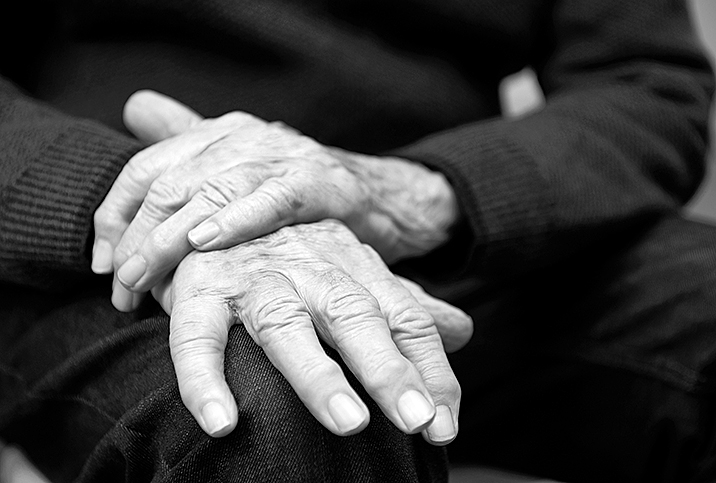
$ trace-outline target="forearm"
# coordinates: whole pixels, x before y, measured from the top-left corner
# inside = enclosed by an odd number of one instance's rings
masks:
[[[703,173],[708,113],[713,82],[709,66],[693,39],[684,6],[673,2],[643,3],[600,2],[599,8],[607,11],[589,12],[598,7],[590,2],[563,2],[556,7],[554,31],[543,36],[557,42],[534,61],[547,98],[547,106],[539,112],[517,120],[493,119],[464,126],[424,139],[393,153],[443,171],[454,186],[474,240],[471,256],[481,273],[496,276],[514,276],[526,270],[547,266],[572,254],[597,246],[601,241],[642,220],[679,207],[696,189]],[[603,21],[594,28],[586,27],[588,20],[618,13],[622,21]]]

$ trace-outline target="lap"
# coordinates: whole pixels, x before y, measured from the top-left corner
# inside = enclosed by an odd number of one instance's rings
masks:
[[[599,246],[593,253],[512,281],[464,291],[455,299],[476,321],[476,333],[469,346],[450,358],[463,388],[460,435],[449,448],[453,460],[501,465],[569,481],[682,481],[699,473],[713,477],[716,357],[716,227],[672,217]],[[239,326],[232,331],[226,364],[227,378],[240,407],[240,425],[229,438],[214,440],[203,434],[180,402],[167,346],[167,319],[150,303],[133,315],[113,311],[106,293],[89,291],[69,302],[18,290],[0,311],[5,323],[0,330],[0,435],[25,447],[45,472],[64,482],[83,470],[86,478],[108,480],[126,477],[176,479],[176,472],[226,480],[252,479],[251,470],[259,481],[271,472],[278,479],[343,480],[352,474],[365,481],[445,479],[443,452],[397,432],[372,405],[372,423],[363,435],[347,438],[336,438],[317,424],[256,346]]]
[[[202,432],[180,400],[167,344],[168,320],[153,303],[146,304],[135,314],[122,314],[111,308],[105,291],[89,292],[70,301],[59,297],[43,306],[35,294],[17,289],[11,307],[2,307],[7,321],[0,361],[0,436],[23,447],[36,465],[55,481],[71,481],[81,474],[79,481],[391,481],[445,481],[448,475],[444,450],[427,445],[420,436],[405,436],[392,426],[375,405],[369,405],[372,421],[363,433],[345,439],[332,434],[318,424],[241,326],[233,327],[226,353],[226,377],[239,406],[239,425],[229,437],[213,439]]]

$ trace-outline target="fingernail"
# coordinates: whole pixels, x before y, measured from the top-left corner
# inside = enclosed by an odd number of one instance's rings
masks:
[[[349,396],[342,393],[333,396],[328,403],[328,412],[339,430],[343,433],[349,432],[359,427],[366,420],[366,415],[363,409]]]
[[[139,255],[134,255],[120,267],[117,273],[117,277],[123,285],[130,287],[134,286],[139,281],[146,271],[147,267],[145,260]]]
[[[446,444],[454,440],[457,435],[457,431],[453,422],[453,418],[452,413],[449,407],[444,405],[438,405],[436,409],[435,417],[430,425],[426,430],[429,438],[433,443],[442,444]]]
[[[113,250],[111,244],[105,240],[100,239],[96,241],[93,248],[91,268],[94,273],[101,274],[109,273],[112,269]]]
[[[215,437],[224,435],[226,430],[231,426],[231,422],[227,412],[221,404],[212,401],[206,404],[201,410],[201,415],[204,421],[206,429],[210,435]]]
[[[398,411],[401,418],[407,427],[409,431],[413,432],[430,422],[433,418],[435,414],[435,409],[421,393],[415,390],[409,390],[402,395],[398,402]]]
[[[189,232],[188,235],[189,241],[195,246],[201,246],[209,242],[218,236],[219,232],[219,226],[211,222],[207,222],[201,224]]]

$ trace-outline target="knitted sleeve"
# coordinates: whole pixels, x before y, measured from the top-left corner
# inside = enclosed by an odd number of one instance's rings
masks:
[[[692,195],[703,175],[709,105],[712,92],[712,73],[693,35],[684,3],[671,0],[632,1],[612,0],[558,0],[542,34],[546,41],[534,54],[532,63],[546,96],[546,105],[541,111],[515,120],[493,119],[433,135],[394,152],[445,172],[456,191],[473,238],[471,256],[480,272],[488,276],[514,276],[523,271],[544,266],[591,247],[636,221],[677,207]]]
[[[9,82],[0,79],[0,231],[0,282],[14,283],[43,288],[69,288],[80,279],[89,275],[89,250],[92,233],[92,215],[123,165],[141,147],[136,141],[96,123],[63,115],[25,96]]]

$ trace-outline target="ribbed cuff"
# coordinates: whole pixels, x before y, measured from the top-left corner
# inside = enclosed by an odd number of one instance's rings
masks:
[[[100,125],[87,121],[77,121],[70,124],[28,162],[28,168],[9,186],[4,189],[2,204],[4,212],[0,214],[2,228],[0,247],[0,265],[4,268],[3,279],[40,287],[61,286],[63,281],[53,279],[59,274],[73,278],[84,273],[89,275],[89,238],[92,232],[92,215],[126,161],[142,147],[137,142]]]
[[[546,245],[546,239],[551,231],[554,206],[547,183],[534,159],[518,145],[513,144],[505,133],[509,128],[509,121],[495,120],[466,126],[426,138],[414,144],[390,153],[419,162],[443,173],[454,188],[464,215],[474,235],[475,244],[473,258],[487,272],[505,266],[504,256],[516,257],[524,260],[535,260]]]

